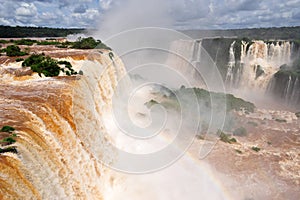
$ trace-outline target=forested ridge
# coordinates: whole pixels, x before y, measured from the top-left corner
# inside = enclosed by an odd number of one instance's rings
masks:
[[[37,27],[24,27],[18,26],[14,27],[8,26],[1,26],[0,24],[0,38],[16,38],[35,37],[66,37],[67,35],[72,34],[81,33],[85,31],[85,29],[79,29],[75,28],[73,29],[57,28]]]
[[[193,38],[214,37],[231,37],[246,38],[262,40],[300,40],[300,26],[297,26],[293,27],[281,27],[263,28],[241,29],[216,30],[187,30],[181,31],[184,33],[188,35]]]
[[[245,38],[265,40],[300,40],[300,26],[296,26],[294,27],[282,27],[262,28],[240,29],[216,30],[182,30],[180,31],[188,35],[193,38],[214,37],[232,37]],[[18,26],[14,27],[8,26],[0,26],[0,38],[13,38],[36,37],[65,37],[70,34],[83,33],[88,30],[81,28],[71,28],[73,29],[65,28],[59,28],[37,27],[24,27]]]

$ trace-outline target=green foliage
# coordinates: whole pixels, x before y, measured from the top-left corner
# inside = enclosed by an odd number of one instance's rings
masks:
[[[275,121],[281,123],[286,123],[287,121],[288,120],[282,119],[280,119],[276,118]]]
[[[22,39],[20,40],[16,40],[13,42],[17,45],[26,45],[30,46],[34,44],[34,43],[38,43],[37,42],[36,40],[26,39]]]
[[[231,94],[227,94],[226,96],[227,110],[235,110],[237,111],[243,109],[246,111],[250,112],[254,112],[255,106],[253,103],[249,102],[246,101],[240,98],[235,97]]]
[[[246,136],[247,135],[247,131],[244,127],[240,127],[238,128],[233,131],[233,135],[240,136]]]
[[[226,143],[233,144],[231,143],[235,143],[238,141],[234,138],[231,138],[226,134],[220,130],[219,129],[217,133],[219,136],[221,141],[225,142]]]
[[[1,143],[3,144],[1,145],[8,145],[12,144],[16,142],[15,137],[16,137],[18,136],[14,133],[12,132],[15,131],[15,128],[14,128],[10,126],[3,126],[1,130],[0,131],[1,132],[6,132],[11,134],[7,137],[3,138],[0,142]]]
[[[68,45],[60,44],[61,45],[56,45],[57,48],[68,48]]]
[[[49,57],[42,54],[33,54],[22,63],[23,68],[24,67],[31,67],[32,72],[37,72],[41,77],[41,73],[47,77],[52,77],[57,76],[62,72],[69,76],[78,74],[72,67],[72,65],[67,61],[57,61]]]
[[[3,141],[0,141],[9,145],[14,143],[17,141],[12,137],[7,137],[1,140]]]
[[[288,78],[290,75],[293,79],[300,78],[300,57],[299,57],[293,61],[292,64],[288,65],[285,64],[285,65],[280,66],[280,70],[274,74],[275,78],[277,78],[281,80],[288,79]]]
[[[9,147],[7,148],[3,148],[5,149],[0,148],[0,154],[3,153],[9,152],[17,154],[18,152],[16,148],[14,147]]]
[[[10,126],[3,126],[0,131],[1,132],[7,132],[11,133],[11,132],[15,131],[15,128],[14,128]]]
[[[268,39],[277,40],[299,40],[300,38],[299,31],[300,33],[300,26],[297,26],[293,27],[281,27],[263,28],[241,29],[219,30],[192,30],[182,31],[186,34],[192,37],[193,38],[198,39],[200,34],[203,38],[208,37],[218,37],[222,36],[227,37],[231,37],[246,38],[260,40],[270,40]]]
[[[72,48],[79,49],[95,49],[93,48],[102,49],[106,49],[110,50],[112,49],[108,47],[99,40],[95,40],[93,37],[83,38],[79,37],[77,41],[73,43]]]
[[[181,87],[179,91],[178,92],[183,94],[188,95],[196,94],[198,101],[210,108],[219,108],[217,107],[226,103],[226,107],[227,111],[231,111],[234,110],[238,111],[242,109],[243,109],[250,112],[254,112],[255,106],[253,103],[245,101],[230,94],[217,93],[208,91],[200,88],[189,88]],[[214,99],[215,105],[212,105],[211,99]]]
[[[201,140],[205,140],[205,139],[204,135],[198,134],[194,137],[196,137],[196,139]]]
[[[18,58],[17,57],[16,62],[24,61],[24,59],[22,58]]]
[[[22,64],[23,67],[29,67],[33,65],[37,64],[43,61],[45,57],[44,54],[34,54],[32,55],[26,59],[25,60]]]
[[[21,50],[18,46],[12,45],[8,46],[7,46],[6,50],[4,51],[6,51],[6,55],[11,57],[16,56],[22,56],[26,55],[26,53],[21,51]]]
[[[238,141],[234,138],[231,138],[230,141],[230,143],[236,143]]]
[[[2,44],[6,44],[10,42],[7,40],[0,40],[1,45]]]
[[[61,66],[62,66],[61,69],[61,71],[66,73],[68,76],[72,75],[76,75],[79,73],[75,72],[75,71],[72,67],[71,63],[67,61],[58,61],[57,64]]]
[[[259,147],[256,147],[255,146],[251,147],[252,150],[258,152],[261,150]]]
[[[55,41],[41,41],[36,43],[38,44],[36,45],[59,45],[62,43]]]
[[[111,52],[109,52],[109,56],[112,61],[114,57],[114,54]]]
[[[152,99],[150,101],[145,103],[145,104],[147,107],[148,108],[149,108],[156,104],[160,104],[158,102]]]
[[[49,77],[58,76],[60,72],[60,67],[58,66],[56,61],[49,57],[46,57],[43,61],[37,64],[31,65],[31,69],[33,72],[37,72],[39,75],[40,77],[42,73],[43,74],[47,77]]]
[[[79,33],[83,33],[85,29],[68,29],[56,28],[36,27],[22,27],[18,26],[14,27],[6,26],[0,26],[0,36],[3,38],[16,38],[35,37],[66,37],[67,35]]]
[[[248,123],[247,121],[247,124],[257,127],[258,125],[259,124],[253,121],[249,121]]]
[[[242,154],[242,151],[237,149],[234,150],[239,154]]]
[[[181,112],[179,111],[183,111],[189,110],[190,115],[195,114],[200,116],[200,119],[192,119],[197,120],[203,124],[210,124],[212,115],[218,118],[218,115],[223,116],[227,111],[225,118],[224,125],[222,129],[226,131],[231,131],[235,125],[236,121],[235,117],[231,111],[236,110],[245,110],[254,111],[255,107],[254,104],[251,103],[227,94],[210,92],[206,90],[198,88],[187,88],[183,86],[179,89],[174,92],[166,91],[162,88],[159,89],[158,96],[161,95],[162,97],[159,102],[152,100],[144,104],[149,108],[153,105],[158,103],[166,109]],[[213,121],[211,125],[212,127],[219,126],[217,120],[221,120],[223,119],[215,119],[216,122]],[[191,101],[192,98],[195,101]],[[181,102],[177,101],[180,99]]]

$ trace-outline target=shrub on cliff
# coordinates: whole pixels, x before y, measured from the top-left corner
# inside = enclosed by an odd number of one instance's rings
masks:
[[[28,54],[26,53],[21,51],[21,50],[18,46],[12,45],[8,46],[7,46],[6,50],[5,48],[6,54],[6,55],[11,57],[16,56],[23,56]]]
[[[288,121],[285,119],[276,118],[275,121],[281,123],[286,123]]]
[[[76,42],[73,43],[72,48],[79,49],[95,49],[93,48],[102,49],[106,49],[111,50],[111,48],[107,46],[99,40],[95,40],[93,37],[83,38],[79,37]]]
[[[25,60],[22,58],[18,58],[17,57],[16,62],[20,62]]]
[[[69,75],[67,76],[79,74],[72,68],[72,65],[67,61],[58,61],[53,59],[48,56],[46,56],[43,54],[33,54],[25,60],[22,64],[23,67],[30,67],[33,72],[37,72],[41,77],[41,73],[42,74],[47,77],[52,77],[57,76],[62,72],[67,75]]]
[[[8,145],[15,143],[17,141],[11,136],[9,137],[4,138],[1,142],[6,143]]]
[[[242,109],[249,112],[254,112],[255,106],[253,103],[245,101],[245,100],[236,97],[231,94],[227,94],[211,92],[208,91],[200,88],[181,88],[178,92],[185,93],[192,93],[196,94],[197,98],[198,98],[199,102],[204,102],[204,104],[211,108],[218,108],[219,105],[222,105],[226,103],[226,107],[227,111],[237,110],[235,111],[237,111]],[[216,105],[212,105],[212,103],[211,99],[213,99]]]
[[[153,105],[160,104],[158,102],[152,99],[150,101],[145,103],[145,107],[146,105],[148,109],[149,108],[153,106]]]
[[[233,144],[231,143],[235,143],[238,141],[234,138],[231,138],[226,134],[220,130],[219,129],[217,133],[219,136],[221,141],[226,143]]]
[[[3,153],[9,152],[17,154],[18,152],[16,148],[14,147],[9,147],[7,148],[3,148],[5,149],[0,148],[0,154]]]
[[[253,149],[251,150],[258,152],[261,150],[259,147],[254,146],[250,148]]]
[[[59,45],[62,43],[55,41],[41,41],[36,43],[38,44],[36,45]]]
[[[14,133],[12,132],[15,131],[15,128],[14,128],[10,126],[3,126],[0,131],[0,132],[4,132],[9,133],[9,136],[6,137],[1,140],[0,139],[0,143],[3,147],[3,145],[9,145],[14,143],[16,142],[15,138],[18,136]]]
[[[16,40],[13,42],[17,45],[26,45],[30,46],[34,44],[34,43],[38,43],[37,42],[36,40],[26,39],[22,39],[20,40]]]
[[[3,126],[0,131],[1,132],[9,132],[10,133],[14,131],[16,129],[10,126]]]

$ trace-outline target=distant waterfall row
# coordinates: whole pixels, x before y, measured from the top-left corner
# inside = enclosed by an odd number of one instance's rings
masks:
[[[264,93],[267,91],[277,97],[285,100],[289,103],[295,103],[300,99],[299,88],[299,80],[295,77],[285,78],[284,81],[280,81],[273,76],[279,71],[281,66],[285,65],[287,66],[291,65],[295,58],[299,57],[299,46],[293,42],[289,41],[268,41],[231,38],[207,38],[193,41],[183,40],[175,42],[171,49],[173,51],[189,59],[190,64],[197,68],[197,70],[203,71],[203,68],[212,68],[209,59],[216,65],[222,77],[225,86],[229,91],[234,90],[259,92]],[[179,62],[171,63],[182,71],[186,71],[194,77],[195,76],[194,72],[187,70],[187,63]],[[208,81],[215,78],[210,74],[202,73],[202,78]],[[282,84],[284,85],[278,88],[278,85]],[[203,76],[209,76],[209,78]]]
[[[265,91],[270,80],[273,76],[279,69],[281,65],[285,64],[289,64],[291,61],[291,45],[289,41],[279,42],[266,43],[263,41],[251,41],[249,42],[241,41],[240,54],[240,58],[235,58],[236,52],[234,51],[239,50],[236,46],[235,48],[236,41],[233,41],[230,47],[229,52],[229,61],[227,67],[227,72],[225,81],[226,85],[230,88],[245,88]]]

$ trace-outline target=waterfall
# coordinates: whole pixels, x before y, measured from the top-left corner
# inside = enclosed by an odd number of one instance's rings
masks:
[[[175,69],[177,69],[185,73],[189,73],[188,66],[190,64],[189,61],[193,59],[194,55],[196,58],[196,53],[194,53],[194,50],[198,48],[198,46],[194,41],[188,40],[177,40],[171,43],[170,52],[167,59],[166,64],[171,67]]]
[[[75,67],[83,66],[84,76],[48,78],[30,77],[25,80],[15,80],[3,74],[0,82],[0,99],[1,125],[9,125],[15,128],[18,136],[15,145],[19,154],[5,153],[0,155],[0,199],[103,199],[103,191],[110,183],[110,175],[109,170],[100,164],[97,158],[109,157],[103,152],[107,152],[110,148],[106,141],[106,131],[103,127],[101,119],[102,113],[109,104],[112,92],[118,80],[125,70],[121,62],[116,58],[114,67],[108,55],[94,55],[85,61],[69,59]]]
[[[287,103],[290,97],[291,90],[292,88],[291,89],[292,85],[292,78],[290,75],[288,78],[288,82],[286,86],[286,88],[284,92],[284,98]]]
[[[241,49],[240,66],[236,73],[236,77],[234,82],[237,83],[237,88],[244,88],[250,90],[260,91],[265,92],[270,81],[274,74],[278,71],[280,66],[291,62],[291,47],[290,42],[286,41],[275,42],[267,43],[263,41],[258,40],[256,41],[252,41],[252,43],[248,43],[244,41],[241,42]],[[228,69],[225,82],[231,86],[232,83],[227,81],[231,76],[229,72],[232,68],[233,62],[233,56],[232,48],[230,48],[229,55]]]
[[[199,85],[199,80],[201,80],[202,79],[197,70],[198,70],[200,65],[202,53],[202,40],[177,40],[171,43],[170,50],[168,57],[166,61],[166,65],[176,70],[180,73],[185,77],[186,77],[197,86],[204,86],[203,82]]]
[[[296,78],[294,78],[290,75],[288,78],[287,84],[283,94],[283,98],[287,104],[296,105],[297,105],[299,98],[299,93],[300,95],[299,88],[299,81],[298,77]]]
[[[226,75],[225,82],[230,87],[232,87],[233,81],[233,68],[234,68],[236,64],[235,62],[234,47],[236,41],[234,41],[231,45],[229,51],[229,61]]]
[[[224,84],[229,91],[245,98],[249,94],[254,92],[263,95],[266,93],[272,94],[276,83],[277,79],[273,79],[275,74],[279,71],[281,66],[291,64],[296,56],[299,56],[293,42],[287,41],[265,41],[259,40],[247,41],[228,38],[205,38],[197,40],[179,40],[172,43],[170,50],[176,54],[169,56],[166,65],[173,66],[191,80],[200,80],[203,82],[197,87],[207,88],[207,85],[213,85],[213,80],[215,80],[215,76],[218,72],[208,70],[213,68],[213,65],[217,65],[219,72],[222,76]],[[285,85],[280,94],[289,101],[296,101],[298,93],[295,86],[291,85]],[[293,77],[289,84],[297,85],[300,80],[296,81]],[[196,76],[198,70],[200,75]],[[190,68],[192,64],[195,68]],[[205,73],[205,77],[201,76]]]
[[[300,96],[300,90],[299,83],[299,79],[298,76],[294,82],[290,98],[293,104],[297,104],[299,100]]]
[[[200,62],[201,58],[202,40],[198,41],[200,40],[195,40],[193,44],[193,55],[191,59],[191,62],[194,64],[198,64],[196,63]]]

